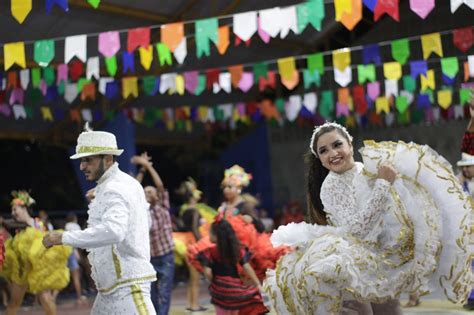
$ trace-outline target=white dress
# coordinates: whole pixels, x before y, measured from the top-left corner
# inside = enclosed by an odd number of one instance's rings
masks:
[[[330,172],[323,184],[320,197],[332,226],[321,226],[302,223],[283,226],[274,232],[271,239],[274,246],[283,245],[294,246],[296,250],[280,259],[275,270],[268,270],[264,287],[278,314],[336,314],[341,311],[342,301],[355,300],[379,303],[392,298],[397,298],[403,293],[429,294],[440,289],[450,301],[455,302],[464,301],[471,290],[470,231],[472,205],[471,200],[463,191],[447,161],[427,146],[413,144],[388,142],[377,143],[370,141],[360,150],[365,164],[357,163],[353,169],[341,174]],[[382,162],[392,162],[399,175],[392,185],[384,180],[375,178],[377,167]]]

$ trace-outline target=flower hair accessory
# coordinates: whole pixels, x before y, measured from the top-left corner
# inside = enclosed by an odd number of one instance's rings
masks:
[[[333,127],[340,130],[346,135],[349,140],[351,143],[353,139],[345,127],[337,123],[333,122],[327,122],[323,124],[318,126],[315,126],[311,139],[309,147],[313,155],[318,156],[313,147],[314,141],[316,137],[321,131],[322,130],[329,127]]]
[[[252,174],[248,173],[246,173],[244,169],[240,166],[239,165],[235,165],[230,168],[225,170],[224,177],[224,181],[228,181],[226,180],[232,181],[237,185],[243,187],[247,187],[252,179]]]
[[[184,195],[188,192],[191,193],[192,197],[198,200],[201,199],[202,193],[203,192],[197,189],[197,185],[193,178],[189,177],[188,177],[186,181],[182,182],[182,183],[177,191],[177,193]]]
[[[11,194],[13,197],[11,204],[12,206],[16,205],[20,206],[29,207],[36,203],[36,201],[30,196],[28,192],[23,190],[18,190],[20,191],[12,191]]]

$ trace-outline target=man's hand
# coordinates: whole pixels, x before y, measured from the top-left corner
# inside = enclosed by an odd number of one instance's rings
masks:
[[[88,190],[86,194],[85,195],[86,198],[89,203],[95,198],[95,188],[91,188],[93,189]]]
[[[43,239],[43,245],[47,248],[49,248],[56,245],[62,245],[62,233],[56,232],[51,232],[47,234],[46,234]]]

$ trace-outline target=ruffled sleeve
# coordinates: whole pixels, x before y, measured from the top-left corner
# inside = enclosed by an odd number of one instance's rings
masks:
[[[329,218],[333,225],[343,228],[358,238],[365,238],[381,219],[386,207],[388,192],[391,185],[388,181],[381,179],[376,180],[368,199],[359,203],[359,207],[356,199],[355,192],[352,182],[352,178],[346,174],[339,175],[339,174],[330,173],[324,182],[321,191],[321,199],[324,206],[324,211],[328,214]]]

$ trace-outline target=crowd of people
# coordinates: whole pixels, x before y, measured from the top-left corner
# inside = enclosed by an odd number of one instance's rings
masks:
[[[79,136],[75,154],[70,159],[81,159],[80,168],[88,180],[98,184],[85,195],[89,203],[87,226],[80,228],[77,216],[71,213],[60,230],[56,230],[44,210],[34,217],[35,200],[25,191],[12,192],[11,219],[2,220],[0,238],[1,275],[8,285],[2,294],[7,314],[16,314],[26,294],[32,294],[47,314],[56,314],[56,297],[70,282],[78,304],[85,303],[85,288],[97,293],[91,314],[169,314],[175,275],[186,272],[188,276],[186,310],[191,313],[207,310],[199,301],[200,282],[205,278],[209,283],[209,294],[217,315],[264,314],[272,308],[279,314],[334,314],[349,312],[360,314],[402,314],[399,299],[402,293],[409,293],[411,306],[419,305],[419,297],[438,290],[455,303],[468,299],[465,308],[474,309],[474,295],[471,291],[470,218],[474,193],[474,120],[472,117],[462,141],[462,159],[457,163],[460,173],[457,177],[446,160],[427,146],[401,142],[366,142],[360,150],[364,163],[354,162],[352,138],[345,128],[335,123],[326,123],[315,128],[306,160],[308,164],[307,185],[308,209],[306,217],[300,202],[290,202],[272,218],[267,218],[265,209],[258,209],[258,199],[245,191],[253,177],[237,164],[225,170],[221,185],[223,202],[216,209],[203,202],[203,193],[192,178],[183,181],[175,193],[181,200],[175,210],[171,210],[169,192],[146,152],[133,157],[131,162],[138,166],[139,172],[133,176],[120,171],[116,158],[124,151],[118,149],[114,135],[106,132],[86,130]],[[145,176],[150,176],[153,185],[141,187]],[[469,111],[474,118],[474,103]]]

